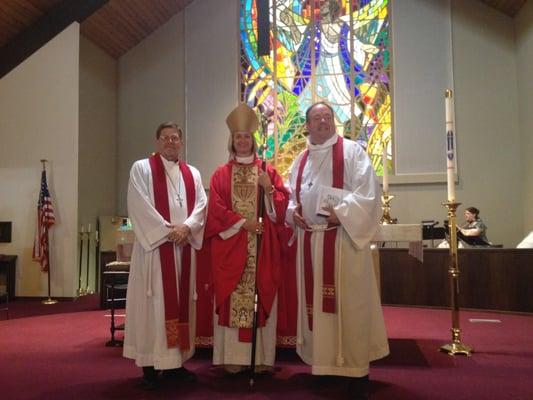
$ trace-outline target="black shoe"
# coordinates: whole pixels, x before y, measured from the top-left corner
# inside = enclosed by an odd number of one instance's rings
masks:
[[[315,390],[320,390],[326,387],[334,386],[336,385],[336,381],[338,377],[333,375],[312,375],[311,383],[311,387]]]
[[[190,383],[198,381],[196,375],[192,372],[183,367],[175,369],[163,370],[162,375],[164,380],[176,380],[180,382]]]
[[[349,390],[351,400],[369,400],[369,377],[367,374],[366,376],[360,377],[352,378]]]
[[[143,367],[143,375],[141,383],[141,387],[146,390],[154,390],[158,388],[159,387],[158,378],[158,371],[155,370],[153,366],[148,366],[150,367]]]

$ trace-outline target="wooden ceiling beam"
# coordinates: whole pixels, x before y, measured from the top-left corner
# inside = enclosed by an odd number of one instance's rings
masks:
[[[107,0],[85,0],[81,1],[63,0],[51,9],[34,23],[15,37],[9,42],[0,48],[0,79],[6,75],[40,48],[75,21],[81,22],[109,1]]]

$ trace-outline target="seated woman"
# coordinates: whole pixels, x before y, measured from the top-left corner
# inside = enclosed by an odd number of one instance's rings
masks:
[[[487,226],[484,223],[479,217],[480,212],[477,208],[473,207],[466,208],[464,213],[465,217],[465,224],[459,229],[460,235],[462,240],[471,245],[491,245],[487,238],[486,235]]]

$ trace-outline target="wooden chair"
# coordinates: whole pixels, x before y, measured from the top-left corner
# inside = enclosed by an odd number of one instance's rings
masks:
[[[129,273],[129,262],[113,262],[106,265],[106,269],[103,273],[103,279],[105,295],[105,304],[106,308],[109,307],[111,315],[110,322],[110,328],[111,338],[105,345],[109,347],[119,347],[123,345],[123,340],[117,339],[115,336],[115,331],[124,331],[124,324],[117,324],[116,319],[116,310],[120,304],[121,308],[125,306],[127,287],[127,280]]]

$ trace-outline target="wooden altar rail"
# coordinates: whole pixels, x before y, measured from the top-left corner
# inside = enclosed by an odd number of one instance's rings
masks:
[[[459,307],[467,309],[482,309],[533,313],[533,249],[498,249],[492,248],[472,249],[459,249],[458,262],[460,273],[459,281],[460,289]],[[449,253],[448,249],[424,249],[424,259],[423,263],[408,255],[407,249],[399,248],[380,248],[381,286],[381,298],[383,304],[427,306],[436,307],[449,307],[449,277],[448,273]]]

